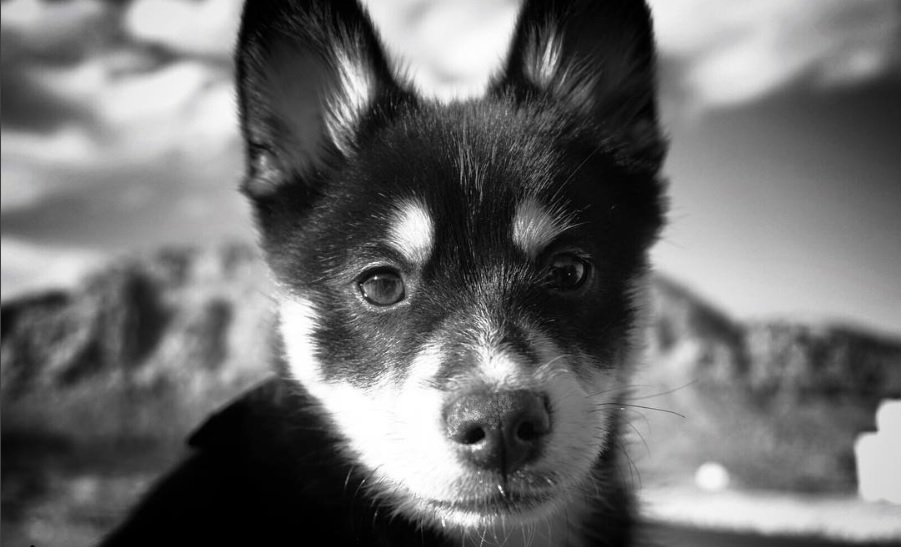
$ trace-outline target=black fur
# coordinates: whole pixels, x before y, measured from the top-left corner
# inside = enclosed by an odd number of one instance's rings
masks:
[[[366,389],[388,368],[402,375],[423,341],[440,335],[444,357],[435,387],[448,392],[473,360],[467,350],[475,310],[488,310],[501,342],[534,366],[540,365],[522,325],[537,325],[560,346],[594,357],[604,367],[626,367],[622,357],[636,318],[631,283],[646,270],[646,252],[661,228],[664,208],[659,173],[665,149],[656,114],[652,31],[648,9],[642,0],[528,0],[516,25],[511,52],[484,98],[445,105],[421,97],[393,75],[370,21],[354,0],[272,0],[246,3],[236,57],[241,124],[246,143],[247,169],[243,190],[253,204],[267,261],[284,295],[304,295],[317,310],[318,323],[314,336],[325,379]],[[391,502],[365,486],[369,476],[342,450],[343,439],[305,388],[289,378],[288,365],[280,359],[273,366],[280,376],[216,415],[192,438],[193,456],[157,487],[127,523],[109,538],[107,545],[211,544],[278,545],[353,545],[453,545],[462,541],[402,516],[390,518]],[[601,452],[593,473],[601,486],[590,515],[575,531],[583,545],[625,546],[630,544],[632,503],[615,447]],[[507,238],[517,204],[528,197],[574,210],[577,222],[540,257],[528,257]],[[434,252],[421,268],[384,244],[389,227],[385,217],[393,204],[414,196],[429,209],[435,225]],[[365,310],[349,286],[373,262],[396,263],[410,289],[409,299],[393,310]],[[592,257],[593,275],[581,290],[562,295],[543,288],[543,272],[550,253],[575,247]],[[356,103],[343,94],[343,73],[350,65],[364,84],[365,101]],[[542,74],[536,61],[549,51],[560,61]],[[618,417],[605,424],[610,431],[620,430]],[[543,45],[550,34],[557,40],[551,50]]]

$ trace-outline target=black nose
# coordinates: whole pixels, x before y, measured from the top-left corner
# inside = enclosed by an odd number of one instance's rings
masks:
[[[543,439],[550,431],[550,418],[544,395],[524,390],[515,391],[468,393],[453,400],[446,406],[444,415],[447,437],[457,445],[463,457],[474,466],[482,469],[495,471],[508,475],[536,457],[540,450]]]

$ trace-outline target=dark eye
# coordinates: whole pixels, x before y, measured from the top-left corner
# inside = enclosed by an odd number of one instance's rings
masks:
[[[393,270],[380,270],[366,273],[358,285],[362,295],[368,302],[377,306],[389,306],[399,302],[405,297],[405,288],[404,283],[399,273]]]
[[[552,259],[546,274],[545,283],[547,287],[559,290],[574,290],[582,286],[588,276],[589,270],[589,264],[584,260],[570,253],[562,253],[554,256]]]

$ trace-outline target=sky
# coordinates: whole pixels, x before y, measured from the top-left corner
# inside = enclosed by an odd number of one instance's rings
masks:
[[[651,0],[658,41],[663,122],[673,144],[665,170],[670,183],[670,225],[652,254],[656,266],[739,319],[783,319],[854,324],[900,335],[900,2],[885,0]],[[133,0],[119,3],[96,0],[7,0],[0,4],[0,58],[2,106],[0,113],[0,218],[3,300],[50,287],[67,287],[112,257],[169,244],[204,245],[236,238],[253,240],[249,210],[235,190],[242,170],[231,75],[231,53],[240,7],[235,0]],[[367,3],[391,53],[400,58],[423,91],[447,99],[478,94],[503,55],[518,6],[516,0],[372,0]]]

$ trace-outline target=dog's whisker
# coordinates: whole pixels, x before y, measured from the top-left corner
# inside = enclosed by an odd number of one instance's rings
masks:
[[[595,404],[602,405],[611,405],[619,407],[634,408],[648,410],[665,413],[677,416],[685,419],[687,418],[685,415],[675,411],[653,407],[648,406],[631,404],[619,402],[603,402]]]
[[[652,394],[629,398],[626,400],[631,401],[636,401],[654,398],[674,393],[681,390],[696,384],[699,381],[695,379],[686,383],[674,388]]]

